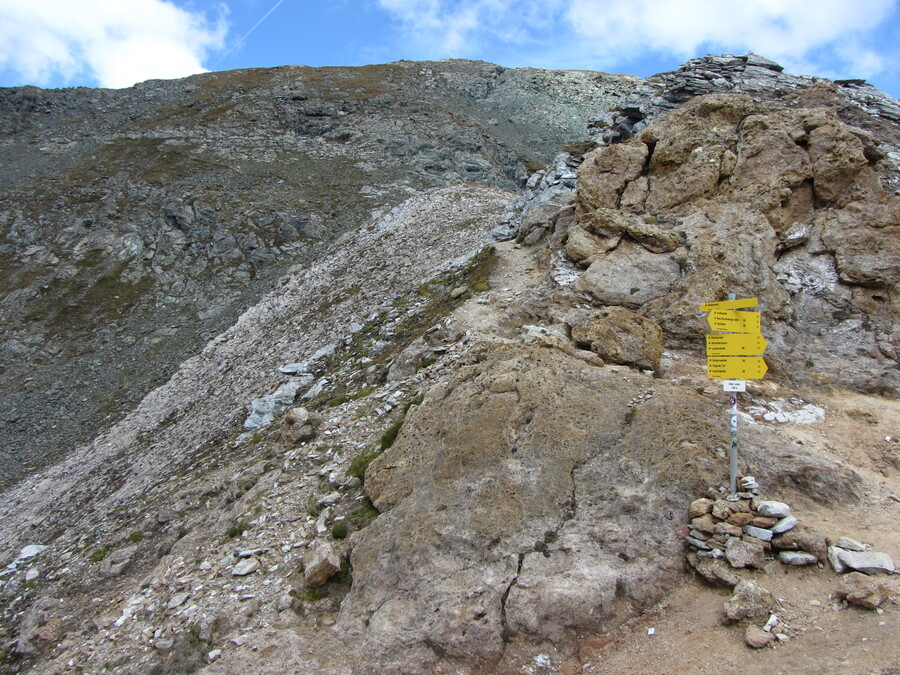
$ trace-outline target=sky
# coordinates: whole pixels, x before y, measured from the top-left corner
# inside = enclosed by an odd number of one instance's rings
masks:
[[[396,61],[454,58],[480,59],[505,66],[596,70],[642,76],[674,70],[687,59],[711,53],[746,54],[749,50],[781,63],[788,72],[837,79],[862,78],[900,99],[900,0],[577,0],[0,0],[0,86],[36,85],[43,87],[85,86],[123,88],[144,80],[176,78],[200,72],[293,64],[349,66]]]

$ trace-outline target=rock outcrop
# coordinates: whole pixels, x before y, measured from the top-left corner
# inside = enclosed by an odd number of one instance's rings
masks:
[[[706,299],[723,299],[729,291],[741,297],[759,296],[769,348],[765,354],[777,371],[802,383],[849,385],[859,390],[896,395],[899,386],[897,360],[900,337],[895,321],[900,283],[900,198],[884,190],[878,168],[885,155],[872,135],[843,123],[834,109],[821,100],[760,103],[745,95],[713,94],[696,98],[648,126],[626,142],[593,150],[579,169],[577,224],[569,230],[568,254],[586,269],[574,286],[604,305],[624,305],[656,320],[671,339],[696,341],[708,328],[697,306]]]

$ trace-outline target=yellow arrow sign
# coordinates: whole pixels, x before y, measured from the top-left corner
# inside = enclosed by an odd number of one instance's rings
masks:
[[[715,379],[760,379],[764,376],[768,369],[764,359],[757,357],[734,356],[730,357],[714,357],[710,356],[707,360],[707,377]]]
[[[763,354],[768,343],[760,333],[740,333],[728,334],[706,334],[707,355],[711,357],[720,356],[757,356]]]
[[[745,308],[758,307],[758,298],[749,298],[705,303],[700,305],[699,309],[704,312],[719,310],[731,310]]]
[[[756,312],[746,312],[727,310],[714,310],[708,316],[708,322],[713,330],[738,333],[759,333],[761,329],[761,314]]]

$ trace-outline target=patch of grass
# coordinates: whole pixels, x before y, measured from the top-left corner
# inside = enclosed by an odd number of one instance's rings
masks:
[[[364,498],[361,506],[351,512],[348,516],[349,522],[354,525],[357,529],[361,529],[365,527],[378,517],[380,513],[368,498]]]
[[[633,423],[634,420],[637,413],[637,407],[631,407],[625,416],[624,421],[625,425],[629,425]]]
[[[383,434],[379,442],[380,447],[382,451],[389,449],[394,443],[405,420],[405,415],[393,423]]]
[[[573,156],[576,157],[583,155],[597,148],[598,144],[593,141],[584,141],[563,146],[563,150]]]
[[[332,527],[331,534],[334,539],[343,539],[347,537],[348,531],[348,525],[346,521],[336,521]]]
[[[474,283],[470,285],[470,289],[474,292],[484,292],[490,290],[490,287],[488,283],[482,281],[480,282]]]
[[[530,158],[528,158],[523,161],[523,163],[526,169],[529,173],[533,173],[542,170],[546,170],[546,166],[539,162]]]
[[[97,267],[102,262],[102,258],[104,251],[101,249],[91,249],[82,257],[74,262],[74,266],[80,269]]]
[[[658,219],[656,217],[650,216],[646,216],[643,221],[647,224],[655,225],[659,223]]]
[[[128,538],[130,542],[135,543],[139,543],[143,538],[143,534],[140,530],[136,530],[131,533]]]
[[[374,386],[368,386],[361,389],[354,393],[351,397],[352,400],[358,400],[367,396],[374,392],[378,388]]]
[[[251,444],[257,444],[259,443],[263,440],[263,436],[262,432],[257,432],[252,436],[251,440]]]
[[[239,537],[242,533],[248,529],[247,523],[243,521],[239,521],[228,528],[227,534],[228,538],[232,538]]]
[[[319,588],[306,588],[302,595],[303,600],[312,603],[318,602],[322,599],[323,595]]]
[[[354,458],[347,470],[346,476],[355,477],[363,481],[365,472],[370,464],[381,454],[381,451],[371,451],[373,452],[363,453]]]
[[[106,556],[109,550],[106,545],[103,545],[98,548],[94,550],[92,554],[89,556],[89,560],[94,563],[98,563],[102,561]]]
[[[426,368],[431,365],[435,363],[438,359],[434,356],[429,356],[421,359],[416,365],[416,371]]]
[[[420,405],[424,399],[424,395],[420,394],[404,403],[402,410],[404,417],[408,412],[411,407],[415,405]]]
[[[348,399],[347,395],[342,393],[334,397],[327,401],[326,406],[329,407],[336,407],[346,403]]]

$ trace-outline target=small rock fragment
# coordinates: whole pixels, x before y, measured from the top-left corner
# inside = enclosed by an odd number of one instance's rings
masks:
[[[871,610],[877,610],[888,598],[888,592],[884,584],[874,578],[858,572],[852,572],[841,578],[841,583],[836,593],[837,598],[845,599],[850,603],[855,604]]]
[[[745,631],[744,639],[746,644],[753,649],[760,649],[765,647],[775,640],[775,636],[769,632],[767,632],[755,625],[748,625]]]
[[[784,533],[794,528],[798,524],[798,520],[793,516],[789,515],[779,520],[776,524],[771,527],[772,532],[776,534]]]
[[[190,596],[190,592],[179,592],[172,596],[167,605],[167,609],[174,609],[182,605]]]
[[[306,583],[312,587],[322,586],[329,579],[340,571],[340,558],[330,543],[325,541],[319,541],[306,554],[303,560]]]
[[[840,537],[834,544],[834,546],[851,551],[862,552],[866,551],[871,547],[848,537]]]
[[[774,598],[766,589],[751,581],[743,580],[735,588],[732,595],[724,605],[726,621],[735,622],[753,618],[768,617],[774,605]]]
[[[892,560],[886,553],[871,551],[859,552],[836,548],[836,552],[837,558],[849,568],[861,572],[868,574],[876,574],[884,572],[892,573],[896,569]]]
[[[756,511],[761,516],[770,516],[780,518],[790,515],[790,507],[784,503],[776,501],[763,501],[758,504]]]
[[[246,576],[256,571],[259,567],[259,562],[257,558],[247,558],[245,559],[241,559],[234,567],[232,571],[232,576]]]
[[[818,560],[816,556],[802,551],[780,551],[778,554],[778,558],[782,563],[797,566],[802,566],[816,563]]]
[[[770,541],[773,537],[773,532],[767,529],[756,527],[752,525],[746,525],[741,529],[747,534],[758,539],[765,541]]]

